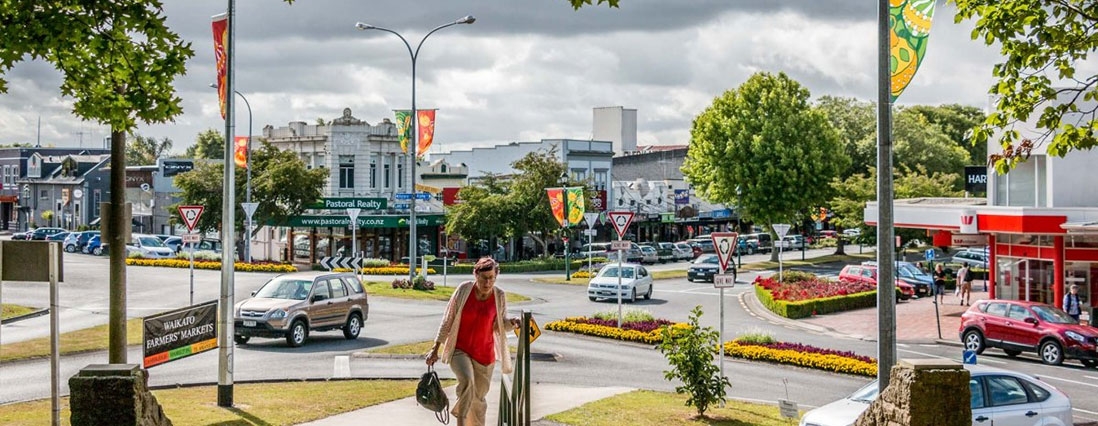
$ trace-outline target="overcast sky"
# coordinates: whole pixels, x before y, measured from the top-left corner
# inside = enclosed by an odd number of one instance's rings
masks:
[[[692,120],[718,95],[741,84],[755,71],[785,72],[809,88],[814,98],[825,95],[848,96],[871,100],[876,99],[876,14],[873,2],[853,0],[622,0],[621,8],[589,7],[574,11],[567,0],[508,1],[504,0],[298,0],[291,6],[277,0],[237,1],[236,87],[252,104],[254,135],[268,124],[279,127],[295,120],[313,124],[319,116],[331,120],[350,107],[355,117],[374,124],[411,104],[410,56],[398,37],[381,31],[359,31],[353,26],[359,21],[399,31],[414,46],[429,29],[470,14],[477,18],[475,24],[450,27],[432,35],[422,47],[417,67],[417,106],[439,109],[433,152],[545,138],[591,138],[592,107],[619,106],[638,109],[638,145],[688,144]],[[1000,60],[997,50],[970,39],[971,22],[954,23],[955,7],[939,2],[925,61],[898,104],[958,103],[985,108],[992,66]],[[10,92],[0,96],[0,144],[35,141],[40,116],[42,145],[97,147],[101,147],[109,129],[97,123],[83,122],[71,113],[72,100],[59,96],[60,75],[44,62],[23,62],[8,73]],[[139,127],[139,135],[173,139],[176,154],[193,144],[196,134],[208,128],[225,129],[217,110],[216,91],[207,87],[215,78],[210,17],[226,10],[227,0],[166,0],[168,26],[190,42],[196,53],[175,85],[185,112],[170,124]],[[237,135],[247,135],[247,109],[238,101]]]

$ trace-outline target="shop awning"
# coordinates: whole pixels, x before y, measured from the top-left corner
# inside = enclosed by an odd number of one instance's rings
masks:
[[[1092,221],[1088,222],[1069,222],[1061,224],[1060,227],[1068,233],[1083,234],[1098,234],[1098,222]]]

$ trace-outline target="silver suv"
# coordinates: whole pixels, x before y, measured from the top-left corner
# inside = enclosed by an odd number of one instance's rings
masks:
[[[367,294],[355,275],[349,273],[301,272],[277,276],[252,293],[253,297],[237,303],[234,308],[234,341],[239,344],[246,344],[251,337],[284,338],[290,347],[301,346],[311,332],[341,329],[346,339],[357,339],[369,311]]]

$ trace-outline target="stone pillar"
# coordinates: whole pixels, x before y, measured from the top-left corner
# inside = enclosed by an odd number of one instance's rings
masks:
[[[155,398],[149,391],[147,386],[148,372],[136,364],[91,364],[69,379],[71,417],[70,421],[72,426],[171,426],[172,422],[166,416]]]
[[[858,419],[854,426],[968,426],[972,424],[969,383],[970,374],[961,365],[953,361],[936,359],[903,359],[890,370],[890,384]]]

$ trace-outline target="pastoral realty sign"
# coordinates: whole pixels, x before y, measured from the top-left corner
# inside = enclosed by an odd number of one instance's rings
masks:
[[[147,368],[217,348],[216,316],[218,301],[211,301],[206,303],[159,314],[143,319],[143,367]]]
[[[351,219],[346,215],[332,216],[314,215],[290,216],[285,223],[268,223],[274,226],[309,227],[351,227]],[[364,216],[357,217],[358,228],[395,228],[407,226],[407,216]],[[422,215],[417,217],[417,226],[439,226],[445,224],[445,217],[441,215]]]
[[[383,198],[323,198],[323,199],[307,207],[311,209],[329,209],[334,210],[356,208],[366,210],[381,210],[387,208],[387,199]]]

